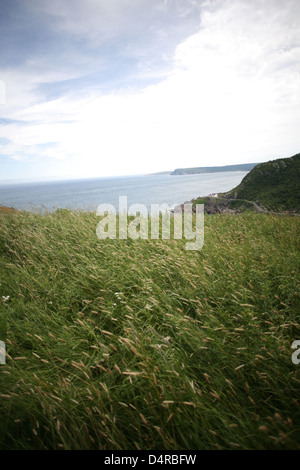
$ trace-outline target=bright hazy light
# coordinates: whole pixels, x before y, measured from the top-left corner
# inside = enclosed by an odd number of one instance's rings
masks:
[[[151,49],[151,35],[144,38],[142,25],[129,41],[136,12],[137,2],[128,2],[128,21],[120,21],[124,11],[118,8],[123,0],[114,0],[99,34],[96,18],[105,2],[86,1],[84,13],[76,0],[71,14],[65,7],[66,1],[53,1],[60,13],[49,26],[65,37],[76,60],[57,64],[52,53],[42,59],[32,54],[27,62],[12,62],[0,70],[0,79],[6,84],[6,104],[1,106],[2,124],[0,143],[0,163],[3,167],[2,179],[25,176],[69,176],[80,177],[146,173],[174,169],[178,167],[205,166],[264,161],[282,156],[288,157],[299,151],[300,105],[300,9],[298,0],[239,1],[166,1],[142,2],[149,11],[155,10],[152,26],[156,32]],[[120,84],[106,76],[105,67],[93,77],[92,61],[107,61],[113,43],[115,63],[109,62],[109,68],[116,67],[115,77],[126,75],[126,81]],[[168,43],[168,22],[161,19],[177,3],[178,26],[172,16],[172,27],[181,28],[186,24],[180,41]],[[86,43],[92,56],[84,69],[84,51],[79,50],[81,42]],[[188,21],[192,15],[198,19],[191,27]],[[49,11],[42,10],[41,15],[54,14],[49,5]],[[37,3],[33,1],[31,15],[38,9]],[[117,43],[118,31],[122,38]],[[132,71],[128,64],[132,60]]]

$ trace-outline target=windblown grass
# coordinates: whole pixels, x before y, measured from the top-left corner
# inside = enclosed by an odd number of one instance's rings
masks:
[[[16,213],[0,218],[0,265],[1,273],[0,296],[0,337],[6,344],[8,356],[6,365],[0,365],[0,449],[271,449],[300,448],[300,367],[291,363],[292,341],[300,339],[299,318],[299,218],[254,214],[207,216],[205,222],[205,246],[200,252],[185,251],[185,241],[163,240],[99,240],[95,232],[98,219],[91,213],[59,211],[48,214]]]

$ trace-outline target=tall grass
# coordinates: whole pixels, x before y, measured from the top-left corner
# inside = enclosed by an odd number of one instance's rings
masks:
[[[299,218],[256,214],[206,216],[205,224],[205,244],[201,251],[185,251],[185,240],[99,240],[96,235],[97,218],[93,213],[58,211],[47,214],[17,213],[0,217],[0,248],[0,340],[5,341],[8,355],[6,365],[0,365],[0,449],[271,449],[300,448],[300,367],[291,362],[291,342],[300,338],[299,317]]]

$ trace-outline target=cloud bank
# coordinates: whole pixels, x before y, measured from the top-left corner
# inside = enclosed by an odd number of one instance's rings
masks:
[[[299,152],[300,102],[300,4],[298,0],[209,1],[185,0],[72,1],[58,0],[48,3],[35,0],[24,2],[6,0],[0,16],[2,42],[6,44],[1,60],[0,77],[6,88],[6,103],[0,107],[0,158],[1,178],[52,176],[82,177],[145,173],[185,166],[201,166],[263,161]]]

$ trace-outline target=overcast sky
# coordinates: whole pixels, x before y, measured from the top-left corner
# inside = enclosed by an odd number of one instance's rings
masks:
[[[300,152],[300,0],[0,0],[0,179],[104,176],[146,173],[174,169],[178,167],[207,166],[266,161]]]

